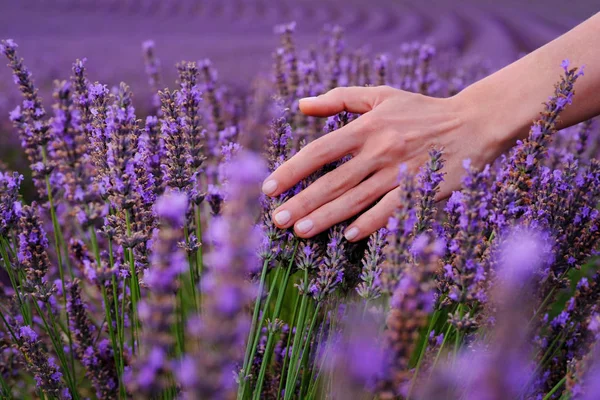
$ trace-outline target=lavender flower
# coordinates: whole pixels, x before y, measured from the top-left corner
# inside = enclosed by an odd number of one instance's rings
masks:
[[[527,204],[531,204],[532,193],[528,190],[531,186],[534,177],[539,168],[540,162],[546,151],[552,136],[556,130],[556,122],[559,115],[567,105],[571,103],[574,92],[573,88],[576,81],[582,74],[576,68],[569,70],[565,67],[565,74],[561,79],[560,83],[556,85],[554,94],[546,103],[540,119],[533,124],[530,130],[529,137],[523,141],[518,142],[503,170],[498,176],[497,181],[498,193],[494,196],[495,221],[496,229],[501,230],[513,219],[520,217],[525,210]]]
[[[161,227],[157,232],[153,240],[154,247],[150,265],[146,272],[145,281],[149,288],[150,292],[147,298],[139,303],[138,309],[139,319],[143,326],[142,353],[133,367],[133,376],[130,380],[129,385],[132,391],[150,394],[159,392],[170,387],[171,371],[168,361],[169,355],[173,350],[175,343],[174,339],[170,332],[176,321],[176,294],[179,288],[178,277],[188,268],[185,253],[179,246],[179,242],[183,240],[183,226],[188,204],[187,195],[172,190],[159,198],[156,203],[156,213],[161,223]]]
[[[29,372],[33,374],[37,388],[47,395],[62,400],[70,400],[71,396],[68,390],[64,385],[62,378],[62,374],[53,357],[50,357],[46,351],[37,333],[29,326],[20,326],[16,329],[17,343],[20,351],[25,357],[26,367]]]
[[[416,234],[428,232],[433,228],[436,211],[435,204],[436,197],[439,191],[439,186],[442,182],[444,173],[440,172],[444,166],[444,160],[442,157],[442,151],[433,148],[429,153],[429,159],[426,165],[422,168],[418,178],[418,189],[419,193],[417,215],[417,221],[415,229]]]
[[[381,290],[380,286],[381,264],[385,261],[384,249],[388,232],[386,228],[382,228],[369,237],[368,248],[362,261],[362,271],[360,277],[362,282],[357,286],[356,290],[360,297],[364,298],[367,302],[378,298],[381,294]]]
[[[54,115],[51,121],[50,128],[52,130],[54,139],[51,145],[51,149],[54,158],[62,160],[57,164],[56,171],[62,175],[65,199],[71,203],[85,200],[85,194],[88,190],[88,171],[86,167],[87,144],[86,137],[82,133],[81,113],[74,101],[74,95],[71,83],[66,81],[56,81],[54,94],[56,102],[54,109]]]
[[[55,288],[47,280],[46,276],[50,267],[50,261],[47,254],[48,242],[45,231],[42,226],[38,216],[35,210],[37,206],[35,203],[30,206],[23,206],[22,211],[21,218],[19,222],[19,244],[18,259],[20,266],[24,271],[27,278],[23,284],[24,290],[30,295],[43,303],[47,302],[54,292]]]
[[[206,255],[208,270],[202,281],[202,287],[204,310],[198,335],[203,345],[202,350],[196,360],[196,378],[190,387],[185,387],[190,398],[205,398],[224,399],[229,397],[235,388],[233,371],[241,365],[242,357],[241,350],[250,327],[250,322],[244,311],[252,302],[257,293],[254,285],[248,281],[249,275],[257,273],[259,260],[256,254],[259,243],[255,242],[257,236],[252,234],[258,213],[257,202],[260,190],[260,181],[264,178],[266,170],[263,162],[252,153],[242,152],[232,160],[227,169],[228,182],[226,188],[226,200],[228,204],[222,216],[214,219],[207,234],[214,247],[213,251]],[[240,378],[247,379],[242,370]]]
[[[11,119],[19,131],[22,146],[29,160],[32,170],[35,184],[42,199],[46,197],[46,189],[44,178],[51,173],[53,164],[43,156],[42,150],[52,139],[52,135],[45,117],[46,113],[33,81],[31,72],[24,66],[23,59],[18,57],[16,51],[17,45],[12,39],[0,41],[0,52],[6,56],[9,62],[9,66],[13,72],[14,81],[24,97],[22,107],[17,107],[11,114]]]
[[[154,184],[152,190],[157,197],[161,195],[164,189],[162,164],[163,164],[165,156],[165,144],[164,139],[161,134],[158,118],[154,116],[149,116],[146,118],[145,129],[140,139],[144,143],[140,143],[139,146],[145,152],[141,155],[145,162],[147,170],[152,177]]]
[[[161,104],[158,92],[161,87],[161,75],[160,70],[161,64],[155,53],[155,44],[153,40],[148,40],[143,42],[142,46],[145,62],[145,69],[148,76],[148,81],[153,94],[151,104],[154,109],[154,113],[159,116],[161,111]]]
[[[163,169],[165,184],[169,187],[178,189],[182,191],[188,190],[192,184],[191,161],[186,150],[186,138],[183,129],[179,123],[179,116],[176,104],[176,94],[167,90],[159,93],[162,105],[163,117],[161,124],[161,129],[165,146],[166,158]]]
[[[406,385],[411,376],[408,362],[416,345],[420,329],[425,327],[435,304],[435,283],[433,279],[437,269],[437,260],[443,253],[445,243],[429,238],[427,234],[422,234],[415,239],[414,255],[417,262],[409,265],[394,291],[390,304],[391,308],[387,318],[386,343],[387,352],[385,362],[384,377],[378,385],[377,392],[382,399],[391,399],[401,395],[406,395],[407,389]]]
[[[343,279],[347,261],[345,251],[343,232],[344,227],[339,226],[332,229],[329,235],[326,252],[318,266],[317,275],[309,284],[309,292],[317,302],[321,302],[329,295],[334,292]]]
[[[88,315],[87,308],[81,297],[81,292],[80,281],[76,279],[67,287],[68,295],[67,309],[69,318],[70,329],[74,336],[73,338],[75,343],[74,350],[78,360],[81,362],[86,370],[86,375],[92,382],[96,391],[96,396],[100,399],[113,399],[118,396],[119,379],[117,375],[113,350],[106,340],[99,343],[96,340],[96,327],[91,321]]]
[[[181,111],[183,126],[188,143],[188,149],[191,161],[191,166],[194,171],[198,170],[202,164],[205,158],[202,152],[203,141],[206,134],[202,124],[202,117],[199,110],[202,98],[197,81],[199,72],[196,63],[182,63],[178,65],[180,85],[181,88],[177,100],[177,104]]]
[[[389,234],[389,245],[385,250],[386,259],[382,265],[381,284],[382,292],[386,294],[390,294],[394,292],[398,283],[402,276],[405,265],[410,262],[411,258],[409,250],[413,239],[413,235],[417,219],[416,214],[415,183],[414,176],[408,173],[406,165],[401,165],[400,170],[399,184],[400,190],[400,205],[389,220],[387,227]]]
[[[20,217],[22,206],[18,196],[20,186],[23,180],[23,176],[15,172],[11,174],[0,171],[0,236],[7,236],[10,230]]]
[[[489,232],[487,222],[491,197],[487,189],[490,179],[490,166],[479,172],[470,165],[470,161],[468,160],[463,163],[467,173],[463,179],[463,185],[464,189],[460,192],[454,192],[446,208],[452,224],[457,223],[454,234],[448,237],[449,255],[446,261],[442,282],[446,282],[449,287],[442,290],[448,294],[448,299],[453,302],[467,304],[486,301],[486,263],[483,257],[488,244],[485,235]]]

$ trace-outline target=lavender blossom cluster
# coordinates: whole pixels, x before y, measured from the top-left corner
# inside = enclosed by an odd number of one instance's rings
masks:
[[[48,113],[14,40],[4,40],[0,46],[24,100],[9,115],[31,168],[37,199],[29,203],[19,194],[25,178],[16,172],[0,169],[0,397],[10,399],[326,399],[594,399],[600,377],[600,274],[595,256],[600,239],[598,200],[600,196],[600,133],[594,120],[557,132],[559,116],[570,104],[583,71],[563,61],[561,78],[526,138],[495,163],[477,171],[465,160],[462,187],[443,204],[435,203],[444,175],[444,149],[431,148],[428,161],[418,172],[399,165],[400,204],[386,226],[361,243],[348,243],[342,235],[348,220],[307,241],[271,224],[271,211],[321,177],[349,160],[348,156],[326,166],[275,199],[260,194],[260,181],[306,144],[361,117],[345,112],[325,120],[300,114],[296,100],[342,85],[387,85],[431,96],[450,97],[488,72],[483,64],[440,53],[428,43],[402,44],[399,54],[374,54],[347,46],[341,27],[326,27],[317,50],[301,51],[296,48],[293,23],[276,27],[281,44],[273,53],[273,73],[258,78],[252,90],[244,94],[220,84],[210,60],[178,63],[176,85],[165,88],[158,51],[151,40],[142,45],[152,97],[145,112],[134,109],[129,86],[108,87],[89,78],[84,59],[75,61],[69,79],[55,81],[54,106]]]

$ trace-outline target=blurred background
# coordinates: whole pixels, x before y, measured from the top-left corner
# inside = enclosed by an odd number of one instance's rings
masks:
[[[144,104],[139,99],[150,99],[150,89],[144,69],[141,43],[149,39],[155,40],[157,57],[161,60],[165,85],[173,85],[176,61],[210,58],[219,73],[219,80],[239,89],[247,88],[253,77],[271,72],[272,53],[279,41],[272,29],[278,23],[297,21],[296,38],[300,48],[317,43],[322,28],[328,24],[341,25],[345,30],[348,46],[364,47],[373,52],[394,51],[401,43],[414,40],[429,41],[440,49],[453,49],[467,56],[474,56],[489,60],[491,68],[498,68],[559,35],[599,10],[598,0],[576,0],[567,2],[558,0],[427,0],[411,1],[389,0],[77,0],[0,0],[0,38],[13,38],[19,45],[19,51],[34,75],[34,79],[46,101],[50,99],[53,79],[68,79],[72,62],[77,58],[87,57],[90,79],[113,85],[123,81],[131,85],[139,106]],[[0,160],[7,158],[6,136],[11,129],[7,114],[21,101],[8,69],[0,65]]]

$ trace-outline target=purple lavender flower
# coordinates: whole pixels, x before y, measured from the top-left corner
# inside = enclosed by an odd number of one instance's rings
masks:
[[[10,117],[20,133],[21,143],[31,165],[35,184],[41,198],[45,199],[47,195],[44,177],[51,173],[53,165],[51,160],[45,159],[41,151],[52,139],[52,135],[45,117],[46,113],[33,81],[31,72],[24,66],[23,59],[18,57],[16,52],[17,44],[12,40],[0,41],[0,52],[6,56],[9,62],[8,66],[13,70],[14,81],[18,86],[24,98],[22,108],[13,112]]]
[[[176,294],[179,288],[179,282],[178,278],[187,268],[187,261],[185,251],[178,245],[183,239],[182,226],[184,222],[188,204],[187,196],[180,192],[172,191],[166,193],[157,200],[155,210],[161,225],[153,239],[153,251],[144,281],[149,287],[148,297],[141,301],[138,306],[138,315],[143,328],[141,341],[143,345],[142,353],[137,359],[133,367],[132,376],[128,383],[131,390],[147,394],[156,393],[171,387],[170,377],[171,368],[167,360],[175,345],[175,341],[171,333],[172,326],[176,323]]]
[[[160,196],[164,190],[163,179],[163,171],[161,165],[163,164],[165,156],[165,142],[160,132],[160,128],[158,118],[154,116],[148,116],[146,119],[145,128],[144,132],[140,138],[139,148],[143,151],[142,157],[146,164],[146,168],[151,175],[154,186],[152,190],[156,196]]]
[[[388,232],[386,228],[382,228],[369,237],[368,248],[362,261],[362,269],[360,277],[362,282],[357,286],[356,290],[361,297],[368,301],[376,299],[381,295],[380,281],[381,269],[381,264],[385,261],[384,249]]]
[[[163,170],[165,183],[168,187],[175,188],[183,191],[187,191],[192,183],[191,162],[186,149],[186,138],[182,127],[179,122],[179,113],[176,104],[176,94],[166,90],[160,93],[163,115],[161,122],[161,130],[163,137],[165,148],[165,162],[163,165]]]
[[[19,192],[20,186],[23,180],[23,176],[15,172],[11,173],[0,171],[0,236],[7,236],[9,232],[20,217],[22,206],[19,197]]]
[[[317,302],[321,302],[329,295],[335,291],[342,281],[347,263],[343,233],[344,226],[337,226],[332,229],[329,235],[329,241],[327,244],[326,252],[323,256],[322,261],[318,264],[317,275],[309,284],[309,292]]]
[[[45,304],[54,292],[55,288],[48,281],[46,276],[50,267],[50,261],[47,254],[48,240],[45,231],[42,226],[36,211],[37,206],[34,202],[31,206],[23,206],[21,216],[19,223],[19,250],[17,255],[20,267],[24,270],[27,278],[22,286],[26,292],[37,300]]]
[[[112,348],[107,342],[101,345],[96,342],[96,327],[91,321],[88,315],[87,306],[83,301],[81,297],[81,292],[80,281],[76,279],[68,285],[67,309],[69,318],[70,329],[74,336],[73,338],[75,343],[74,350],[77,358],[82,364],[86,371],[86,375],[91,381],[96,391],[96,396],[100,399],[113,399],[118,396],[119,379],[116,368]]]
[[[75,104],[72,83],[65,81],[56,81],[54,94],[56,101],[54,108],[54,115],[49,125],[54,137],[50,149],[54,158],[62,160],[56,165],[56,171],[62,175],[65,199],[71,203],[87,200],[88,185],[90,180],[86,163],[87,149],[87,139],[83,134],[81,111]]]
[[[422,383],[419,398],[425,399],[436,398],[496,399],[515,398],[529,398],[530,390],[529,384],[534,380],[534,369],[529,356],[532,351],[529,339],[528,320],[532,309],[535,274],[547,263],[549,254],[544,249],[544,237],[537,232],[524,229],[518,229],[503,238],[497,254],[500,265],[491,294],[491,301],[496,309],[494,326],[490,333],[463,350],[454,362],[450,359],[447,364],[434,371],[430,380]]]
[[[495,213],[494,218],[496,229],[500,231],[514,219],[520,217],[526,209],[527,204],[531,204],[533,193],[529,189],[533,185],[533,180],[540,166],[540,162],[547,151],[547,147],[552,136],[556,131],[556,122],[559,115],[567,105],[571,103],[574,91],[574,84],[581,74],[575,68],[565,72],[560,82],[556,85],[554,94],[546,103],[540,118],[532,125],[528,138],[523,141],[519,141],[511,153],[509,161],[504,165],[503,170],[498,174],[496,186],[499,192],[494,196],[494,205]]]
[[[422,234],[415,239],[416,244],[414,255],[416,261],[408,265],[393,293],[390,303],[390,310],[387,317],[386,348],[385,366],[383,377],[378,384],[377,392],[384,399],[394,398],[401,395],[406,395],[407,384],[411,376],[408,363],[418,340],[420,330],[426,326],[429,315],[433,310],[435,302],[435,286],[434,277],[437,270],[437,261],[444,251],[444,243],[432,238],[426,234]]]
[[[449,286],[442,290],[448,294],[448,299],[453,302],[460,303],[486,302],[486,264],[483,257],[488,244],[485,239],[489,232],[487,223],[491,199],[491,195],[487,189],[490,181],[490,169],[488,165],[480,172],[470,166],[470,161],[466,160],[464,164],[467,173],[463,179],[463,190],[453,194],[446,207],[449,217],[449,224],[458,224],[455,228],[451,227],[453,233],[447,238],[448,242],[449,254],[445,261],[445,275],[442,281]]]
[[[415,230],[415,234],[428,232],[433,228],[436,212],[435,203],[436,197],[439,191],[439,186],[443,181],[443,177],[444,173],[440,172],[443,169],[445,161],[442,157],[443,154],[441,150],[433,149],[429,153],[429,159],[426,165],[422,167],[418,177],[418,193],[419,191],[417,214],[417,222]]]
[[[177,96],[177,105],[180,109],[182,123],[188,143],[188,149],[191,161],[191,166],[195,172],[202,164],[205,158],[202,148],[206,133],[202,125],[202,116],[200,112],[200,106],[202,99],[200,89],[197,81],[199,72],[196,63],[189,62],[187,63],[181,63],[177,66],[179,74],[180,87],[180,91]]]
[[[382,293],[389,294],[393,293],[402,275],[404,267],[412,259],[409,251],[412,241],[415,227],[417,222],[416,211],[416,200],[414,196],[416,190],[414,176],[409,173],[406,165],[401,165],[400,170],[399,184],[400,190],[400,205],[396,210],[388,222],[387,229],[389,232],[388,240],[389,244],[385,249],[386,259],[382,265],[381,282]]]
[[[157,92],[162,88],[161,71],[161,64],[155,53],[155,44],[153,40],[148,40],[141,43],[145,61],[145,69],[148,76],[148,81],[153,94],[151,105],[154,109],[154,114],[160,116],[160,105],[161,107],[160,98]]]
[[[64,385],[59,367],[55,363],[54,358],[49,356],[37,333],[29,326],[19,326],[17,330],[17,344],[21,352],[25,357],[26,367],[29,372],[33,374],[37,388],[47,395],[58,399],[65,400],[71,399],[68,389]]]
[[[202,323],[197,334],[203,344],[201,352],[196,359],[196,379],[191,387],[185,387],[189,398],[205,398],[224,399],[229,397],[235,389],[234,372],[241,364],[243,355],[240,351],[245,342],[250,325],[245,309],[253,302],[257,294],[255,286],[248,280],[251,274],[255,274],[258,269],[259,260],[256,253],[260,243],[255,240],[261,237],[253,234],[255,222],[259,212],[257,200],[260,192],[260,183],[266,172],[265,164],[255,155],[248,152],[241,152],[228,165],[226,173],[228,178],[225,196],[228,205],[221,216],[213,219],[206,236],[213,245],[213,251],[205,256],[207,271],[202,280],[203,306]]]

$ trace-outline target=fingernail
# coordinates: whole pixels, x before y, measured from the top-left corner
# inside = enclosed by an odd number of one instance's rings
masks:
[[[296,225],[296,230],[301,233],[306,233],[312,229],[313,227],[313,222],[310,220],[303,220]]]
[[[279,225],[283,225],[287,223],[290,220],[291,216],[290,212],[286,210],[278,212],[275,216],[274,215],[275,220]]]
[[[359,229],[357,227],[353,227],[349,229],[344,233],[346,240],[350,241],[358,236],[359,233]]]
[[[311,96],[313,97],[306,97],[299,100],[301,102],[310,102],[315,100],[318,98],[315,96]]]
[[[265,182],[262,187],[262,190],[264,194],[269,195],[275,192],[277,188],[278,185],[276,181],[274,180],[269,180]]]

